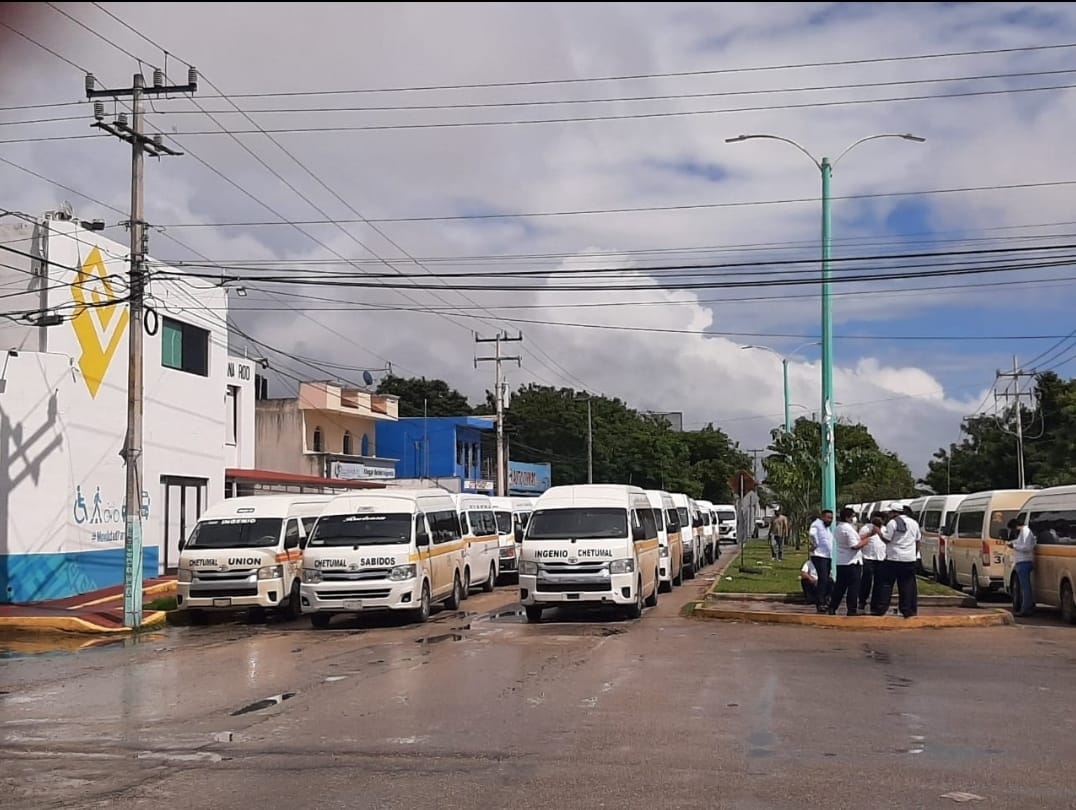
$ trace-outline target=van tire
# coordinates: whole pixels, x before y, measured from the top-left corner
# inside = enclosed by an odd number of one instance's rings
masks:
[[[978,601],[982,599],[984,592],[979,583],[978,571],[976,566],[973,566],[971,574],[971,583],[969,589],[970,595]]]
[[[419,603],[419,607],[411,611],[410,615],[413,622],[418,623],[425,623],[429,619],[431,611],[431,601],[429,585],[427,581],[423,581]]]
[[[640,579],[636,585],[636,599],[633,605],[627,607],[626,615],[629,620],[633,620],[640,619],[643,613],[644,603],[642,592],[642,580]]]
[[[445,606],[448,610],[455,611],[459,611],[463,598],[463,591],[462,586],[458,572],[454,574],[453,588],[451,593],[445,602]]]
[[[469,597],[471,588],[471,574],[469,566],[465,568],[462,589],[462,600],[465,600]]]
[[[672,586],[678,587],[682,585],[683,581],[683,568],[682,563],[680,568],[672,577]]]
[[[495,563],[490,563],[489,574],[486,580],[482,583],[481,588],[483,592],[490,593],[494,591],[497,578],[496,568]]]
[[[663,593],[667,593],[672,591],[673,587],[672,581],[658,581],[658,590]]]
[[[695,565],[696,564],[692,563],[684,567],[683,574],[683,578],[689,580],[694,580],[696,575]]]
[[[932,558],[932,565],[933,579],[940,584],[944,582],[944,576],[939,567],[937,558],[936,556]]]
[[[948,585],[955,590],[960,591],[961,587],[957,578],[955,564],[951,559],[948,565]]]
[[[645,607],[656,607],[658,604],[660,581],[658,578],[658,571],[655,569],[654,576],[654,588],[652,594],[645,599]]]
[[[1062,583],[1060,594],[1060,608],[1061,616],[1064,622],[1071,625],[1076,623],[1076,601],[1074,601],[1073,589],[1071,583],[1067,580]]]
[[[524,608],[528,623],[538,623],[542,620],[543,608],[538,605],[529,605]]]
[[[329,627],[332,616],[330,613],[314,613],[310,615],[310,621],[313,628],[318,629],[325,629]]]

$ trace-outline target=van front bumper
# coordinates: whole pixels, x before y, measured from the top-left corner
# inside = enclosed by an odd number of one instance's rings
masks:
[[[383,610],[411,610],[419,607],[421,579],[416,578],[400,581],[380,580],[346,581],[335,581],[316,583],[302,583],[301,588],[301,605],[303,613],[331,612],[352,613]]]
[[[637,572],[599,577],[569,576],[547,577],[540,575],[519,575],[520,600],[523,605],[550,605],[586,603],[591,604],[632,605],[636,603]]]
[[[190,582],[177,582],[177,608],[181,610],[189,609],[208,610],[225,610],[248,607],[276,607],[287,601],[289,595],[282,578],[258,580],[255,573],[243,579],[207,582],[195,579]]]

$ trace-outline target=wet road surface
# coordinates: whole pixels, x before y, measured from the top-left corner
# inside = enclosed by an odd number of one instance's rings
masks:
[[[940,796],[957,790],[984,797],[972,805],[993,808],[1072,807],[1075,794],[1076,713],[1071,708],[1076,635],[1057,623],[985,629],[878,633],[691,621],[679,617],[679,608],[706,584],[704,578],[668,594],[638,622],[577,612],[526,625],[510,587],[471,596],[460,612],[442,612],[424,627],[366,616],[314,632],[306,622],[169,629],[133,645],[0,660],[0,748],[3,807],[258,808],[663,808],[944,807],[955,803]]]

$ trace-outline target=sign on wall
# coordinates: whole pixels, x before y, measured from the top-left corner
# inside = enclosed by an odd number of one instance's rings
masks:
[[[337,461],[330,464],[330,477],[341,480],[395,479],[395,466],[391,464],[383,467],[357,462],[341,462]]]
[[[540,493],[550,488],[551,484],[551,468],[549,464],[537,464],[518,462],[509,462],[509,489],[512,494],[525,494]]]

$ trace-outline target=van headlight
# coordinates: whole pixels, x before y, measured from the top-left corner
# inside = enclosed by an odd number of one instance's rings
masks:
[[[318,569],[303,568],[302,571],[302,582],[308,584],[319,584],[322,580],[322,572]]]
[[[397,565],[391,570],[388,579],[391,581],[402,581],[415,578],[416,574],[416,564]]]
[[[669,546],[659,546],[659,557],[664,558],[669,557]]]
[[[193,578],[193,573],[191,569],[179,569],[177,572],[177,582],[191,582]]]
[[[268,580],[280,578],[283,576],[283,567],[280,565],[274,565],[270,566],[265,566],[258,569],[258,580]]]
[[[610,565],[610,574],[622,574],[633,573],[635,569],[635,560],[630,558],[628,559],[613,560]]]
[[[524,560],[519,562],[519,573],[522,575],[537,575],[538,569],[537,562]]]

